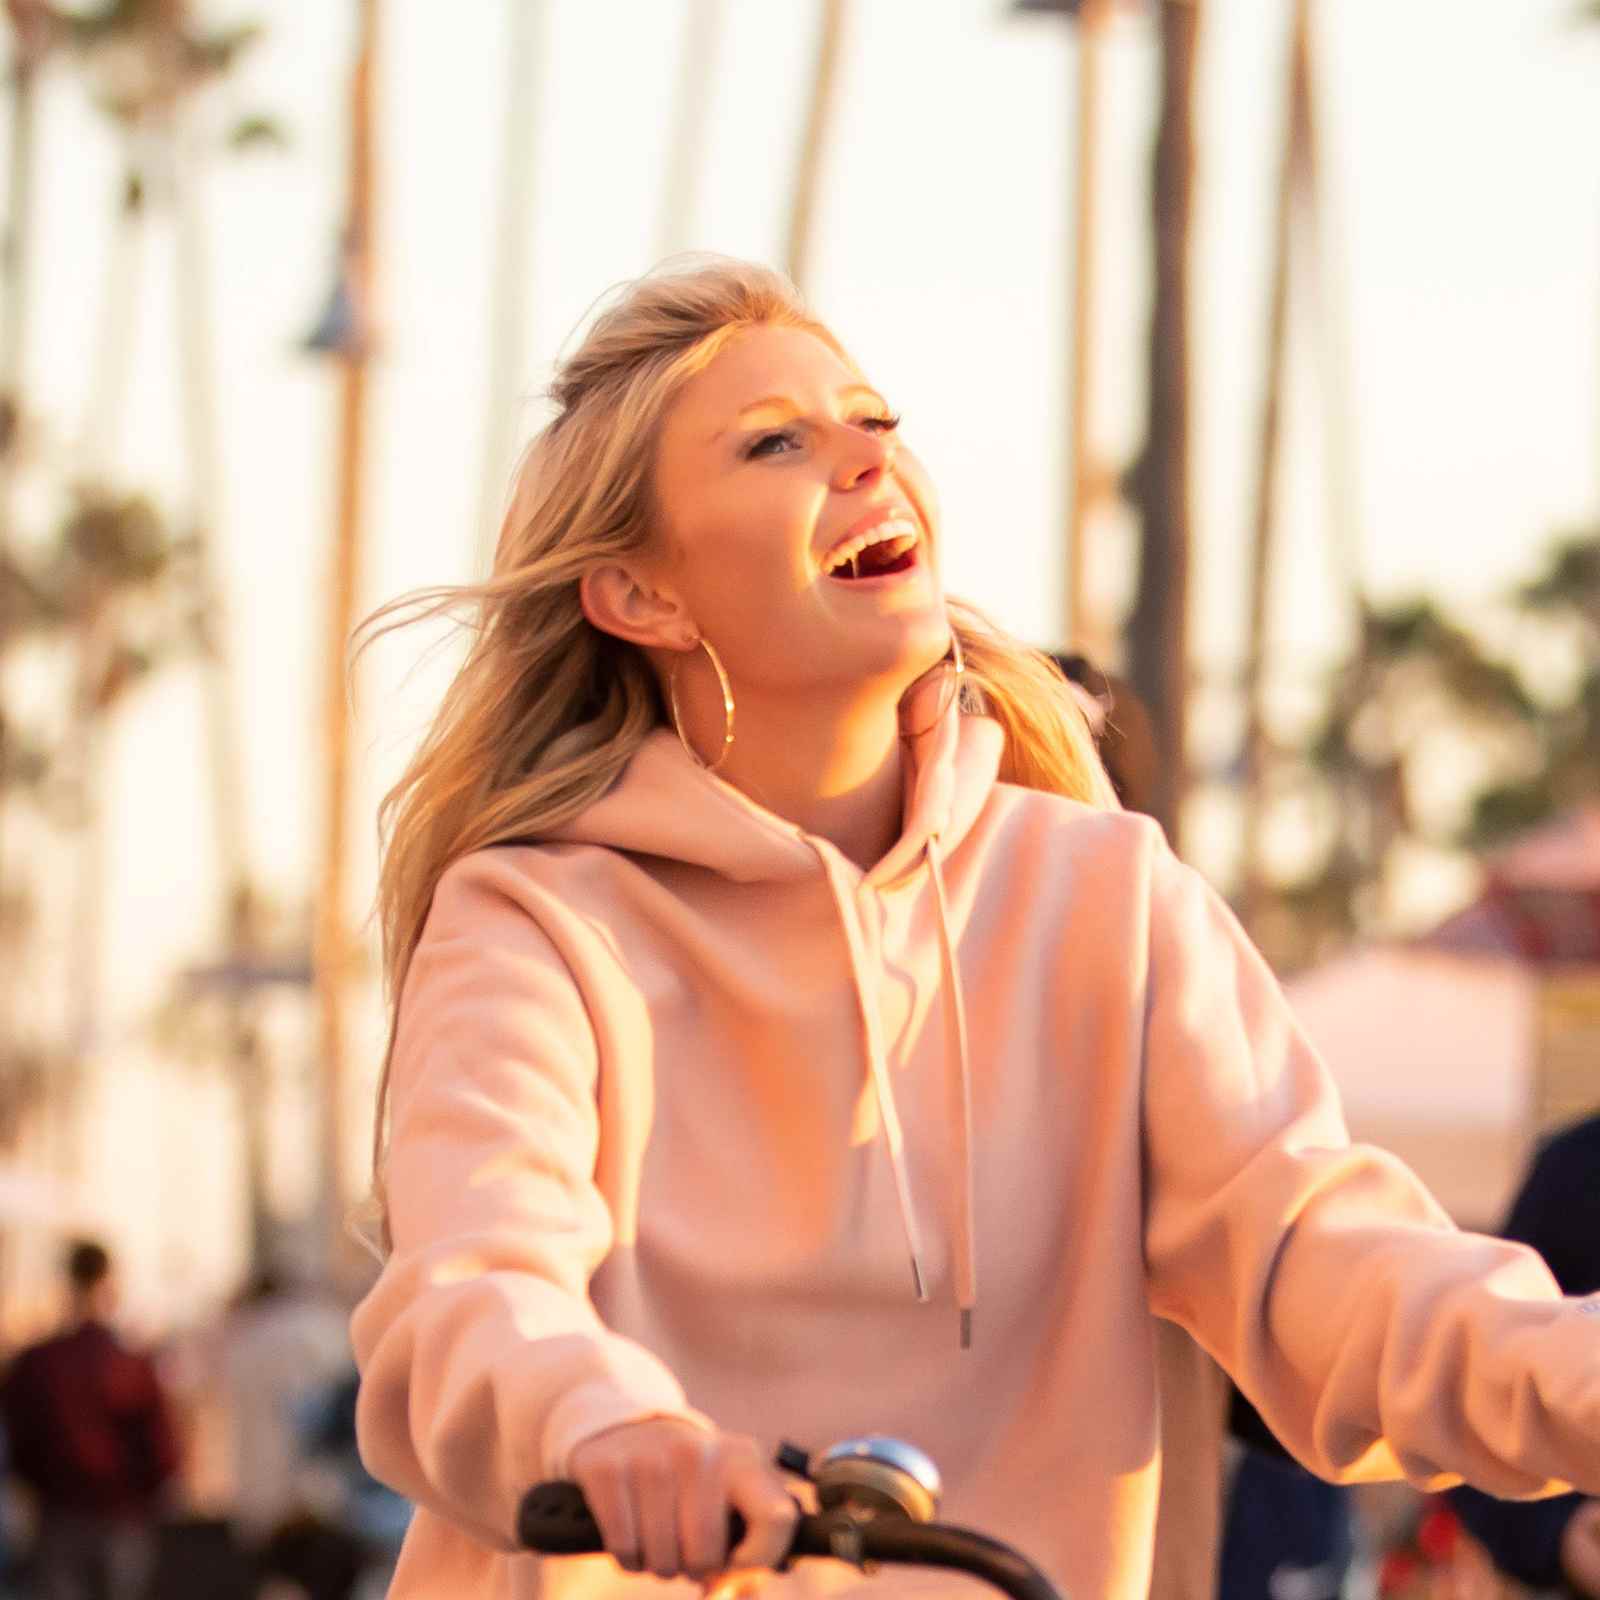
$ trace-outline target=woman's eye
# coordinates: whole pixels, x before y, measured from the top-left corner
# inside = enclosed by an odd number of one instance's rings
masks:
[[[747,458],[787,452],[775,452],[766,448],[769,444],[779,441],[795,444],[796,436],[793,430],[780,430],[762,435],[752,442],[747,451]],[[901,420],[899,415],[870,414],[855,419],[856,425],[878,432],[886,433],[894,431],[899,427]]]
[[[781,431],[762,435],[751,444],[747,452],[748,458],[771,453],[764,447],[774,441],[793,441],[793,434],[789,431]]]

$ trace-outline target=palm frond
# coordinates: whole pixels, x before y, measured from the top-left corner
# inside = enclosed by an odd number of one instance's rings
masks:
[[[1541,611],[1562,610],[1592,613],[1600,609],[1600,534],[1585,533],[1570,536],[1559,543],[1551,553],[1544,571],[1537,578],[1519,588],[1518,599],[1528,608]]]
[[[240,118],[228,133],[227,143],[232,150],[241,151],[260,148],[284,149],[289,143],[286,129],[279,121],[265,114],[256,113]]]

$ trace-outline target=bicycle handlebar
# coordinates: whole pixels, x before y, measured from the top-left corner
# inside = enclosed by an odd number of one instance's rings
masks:
[[[843,1510],[801,1515],[786,1559],[830,1556],[860,1566],[866,1563],[925,1565],[963,1571],[991,1584],[1016,1600],[1062,1600],[1052,1584],[1029,1560],[1007,1545],[972,1530],[892,1515],[860,1519]],[[578,1485],[565,1481],[542,1484],[525,1494],[518,1511],[516,1536],[525,1548],[549,1555],[568,1556],[603,1552],[603,1539]],[[745,1521],[735,1512],[729,1516],[729,1549],[735,1548],[745,1535]]]

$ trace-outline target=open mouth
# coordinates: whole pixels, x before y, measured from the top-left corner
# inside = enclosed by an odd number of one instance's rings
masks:
[[[825,575],[843,581],[854,581],[888,576],[909,571],[917,564],[919,534],[915,523],[908,517],[896,516],[880,524],[869,533],[840,546],[830,553],[824,568]]]

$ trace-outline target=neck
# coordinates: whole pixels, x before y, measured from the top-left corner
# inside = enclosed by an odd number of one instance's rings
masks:
[[[882,858],[901,833],[903,803],[903,756],[896,703],[851,706],[832,716],[802,717],[787,703],[762,704],[741,693],[735,740],[717,775],[776,814],[834,845],[863,871]]]

